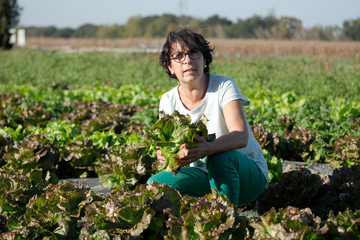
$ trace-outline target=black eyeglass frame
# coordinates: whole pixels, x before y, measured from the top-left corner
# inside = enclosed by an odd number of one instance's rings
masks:
[[[197,50],[191,50],[187,52],[180,52],[174,53],[170,55],[170,59],[173,60],[178,63],[183,63],[185,60],[187,55],[193,60],[199,59],[201,56],[201,52]]]

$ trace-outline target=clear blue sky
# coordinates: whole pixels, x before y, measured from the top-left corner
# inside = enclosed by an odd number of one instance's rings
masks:
[[[76,28],[86,23],[90,23],[98,25],[125,24],[130,17],[135,16],[140,16],[161,15],[164,13],[169,13],[177,15],[183,14],[200,19],[204,19],[215,14],[235,22],[239,19],[245,19],[251,17],[256,14],[265,17],[272,11],[277,18],[284,16],[295,17],[301,20],[304,27],[312,27],[317,25],[326,26],[342,26],[344,20],[355,19],[360,18],[360,0],[252,0],[154,0],[150,1],[146,0],[42,0],[18,0],[18,4],[23,8],[20,20],[20,26],[47,26],[52,25],[60,28],[67,27]]]

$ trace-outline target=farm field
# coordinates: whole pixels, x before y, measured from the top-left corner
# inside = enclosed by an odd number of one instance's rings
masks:
[[[148,139],[152,127],[158,118],[158,103],[162,94],[176,85],[176,81],[168,78],[158,63],[158,53],[128,53],[105,51],[80,52],[48,51],[16,48],[11,51],[0,51],[0,228],[1,237],[11,239],[56,239],[60,238],[81,239],[110,239],[121,238],[148,239],[173,239],[181,235],[185,239],[253,239],[356,239],[360,237],[360,128],[360,56],[335,56],[321,54],[294,56],[251,56],[217,55],[211,66],[211,73],[233,77],[241,91],[252,102],[245,111],[253,132],[262,147],[269,166],[270,183],[257,202],[240,208],[233,205],[215,191],[201,198],[184,197],[166,186],[144,185],[149,176],[159,171],[154,154],[155,147]],[[98,176],[103,185],[112,190],[111,194],[104,196],[60,179]],[[283,160],[326,164],[334,168],[332,176],[318,174],[305,168],[282,170]],[[257,212],[256,216],[248,213],[253,211]]]

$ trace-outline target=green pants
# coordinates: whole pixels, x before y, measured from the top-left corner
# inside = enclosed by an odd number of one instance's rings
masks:
[[[179,190],[182,195],[187,195],[199,197],[211,192],[211,189],[215,189],[226,196],[231,202],[239,206],[242,206],[252,202],[263,192],[267,182],[262,172],[254,162],[238,151],[234,150],[220,153],[207,157],[206,165],[208,170],[208,173],[193,167],[182,167],[176,177],[170,172],[162,171],[148,179],[147,183],[150,184],[153,180],[161,184],[166,184],[175,189]]]

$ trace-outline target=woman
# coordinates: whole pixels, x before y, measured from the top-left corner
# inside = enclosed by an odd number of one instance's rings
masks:
[[[209,66],[212,61],[212,54],[213,50],[203,36],[188,29],[181,29],[169,33],[160,55],[160,63],[170,77],[178,80],[180,84],[162,96],[159,108],[167,114],[171,115],[175,109],[184,115],[189,114],[193,123],[198,121],[204,113],[208,120],[207,126],[209,134],[216,133],[216,139],[212,142],[208,142],[202,137],[196,135],[195,139],[200,143],[198,148],[186,148],[186,144],[181,146],[187,155],[178,161],[181,166],[191,165],[188,167],[182,167],[176,177],[170,172],[161,172],[151,177],[148,182],[156,181],[161,184],[167,184],[173,188],[178,189],[182,195],[201,196],[211,192],[211,189],[215,189],[226,196],[230,201],[237,205],[245,205],[255,200],[263,191],[268,180],[268,169],[260,146],[252,134],[242,107],[251,104],[241,93],[233,79],[227,77],[210,74]],[[160,162],[166,161],[159,150],[157,150],[157,157]]]

